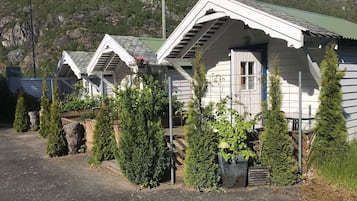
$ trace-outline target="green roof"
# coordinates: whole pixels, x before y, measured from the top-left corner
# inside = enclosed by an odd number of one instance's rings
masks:
[[[325,15],[301,10],[276,5],[264,3],[261,4],[263,4],[271,9],[279,11],[291,16],[298,18],[311,24],[322,28],[326,30],[337,34],[347,39],[352,39],[356,40],[357,38],[357,24],[351,22],[340,18]]]
[[[151,38],[139,37],[139,40],[143,42],[146,46],[155,52],[159,51],[158,50],[164,42],[165,40],[166,39],[155,38]]]

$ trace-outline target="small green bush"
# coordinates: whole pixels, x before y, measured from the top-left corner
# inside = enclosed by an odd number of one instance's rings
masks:
[[[18,95],[15,114],[15,119],[13,125],[14,129],[18,132],[25,132],[28,130],[29,124],[29,118],[26,109],[25,103],[24,96],[22,92],[21,91]]]
[[[296,160],[293,155],[294,145],[292,138],[288,134],[288,129],[286,119],[284,113],[281,112],[282,95],[281,90],[281,83],[277,57],[273,61],[273,69],[269,76],[269,107],[265,104],[263,108],[263,114],[265,119],[264,126],[264,131],[261,137],[262,143],[262,154],[261,156],[262,164],[269,168],[271,175],[271,182],[275,185],[282,186],[294,184],[297,180],[298,172],[298,165]]]
[[[99,107],[101,104],[101,97],[99,96],[89,96],[86,92],[81,85],[81,82],[78,82],[74,84],[74,92],[70,94],[66,95],[61,105],[61,110],[62,112],[69,111],[77,111],[82,110],[91,109],[94,107]]]
[[[50,111],[50,102],[48,96],[48,91],[46,79],[44,78],[42,81],[42,92],[41,101],[40,120],[40,126],[39,135],[43,137],[47,137],[48,133],[50,129],[50,116],[51,118]]]
[[[188,145],[186,152],[184,170],[184,182],[193,188],[204,191],[208,191],[216,189],[218,185],[219,178],[217,174],[218,167],[216,154],[218,150],[218,136],[214,133],[213,128],[210,123],[210,119],[212,118],[212,105],[205,106],[202,101],[202,99],[206,94],[208,83],[206,79],[206,69],[202,59],[202,55],[201,51],[197,51],[194,66],[195,71],[193,84],[194,94],[188,104],[188,117],[185,128],[185,135]]]
[[[66,155],[68,154],[68,150],[67,143],[62,125],[60,114],[60,107],[58,95],[58,90],[57,83],[58,82],[54,81],[54,90],[50,113],[51,117],[50,120],[50,126],[48,135],[47,150],[47,154],[51,157],[61,156]]]
[[[314,129],[315,139],[313,143],[313,160],[312,160],[314,167],[318,168],[324,165],[325,162],[329,163],[331,157],[342,157],[345,155],[347,147],[347,132],[346,119],[343,114],[342,97],[342,90],[340,82],[344,75],[344,71],[340,71],[338,65],[338,59],[334,49],[334,44],[329,44],[326,50],[325,58],[320,65],[321,73],[321,86],[319,98],[320,102],[317,114],[316,115],[316,124]]]
[[[114,159],[114,154],[116,146],[115,142],[116,143],[114,135],[114,130],[112,120],[110,113],[110,108],[106,107],[107,106],[102,106],[99,111],[98,116],[97,114],[96,120],[93,138],[93,142],[92,155],[89,161],[90,164],[99,164],[101,161]]]
[[[165,172],[168,166],[167,149],[164,137],[165,130],[162,128],[161,119],[165,109],[168,97],[163,87],[150,75],[146,77],[138,78],[134,85],[128,86],[125,89],[118,92],[119,102],[119,116],[122,133],[121,135],[117,157],[121,169],[124,175],[133,183],[146,187],[156,187],[162,179]],[[142,84],[142,89],[139,88]]]

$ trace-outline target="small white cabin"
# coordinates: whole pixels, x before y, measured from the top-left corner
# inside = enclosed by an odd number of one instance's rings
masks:
[[[357,25],[342,19],[285,7],[269,4],[253,0],[199,0],[196,4],[157,52],[158,63],[170,63],[188,81],[192,81],[192,73],[178,65],[183,62],[191,63],[198,47],[203,51],[203,56],[207,71],[207,78],[210,84],[205,100],[207,102],[216,102],[221,98],[228,96],[232,97],[232,106],[241,112],[246,112],[256,115],[260,113],[262,102],[267,100],[269,90],[267,80],[274,58],[278,56],[282,85],[283,100],[282,109],[290,119],[297,119],[299,112],[299,70],[302,75],[302,117],[307,120],[302,122],[303,129],[311,129],[313,125],[313,118],[318,108],[319,102],[318,98],[319,94],[320,72],[319,65],[324,57],[325,47],[331,41],[337,44],[336,48],[340,59],[340,66],[347,69],[346,76],[342,81],[344,96],[344,108],[347,118],[347,126],[351,137],[357,137],[357,73]]]

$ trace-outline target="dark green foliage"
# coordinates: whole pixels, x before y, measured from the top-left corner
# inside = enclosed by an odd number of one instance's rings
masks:
[[[62,125],[60,114],[60,104],[58,94],[58,90],[57,81],[54,81],[54,89],[51,107],[50,110],[50,126],[48,135],[47,150],[47,154],[51,157],[62,156],[68,154],[68,152],[67,141],[66,141]]]
[[[269,107],[266,103],[263,108],[263,112],[265,120],[264,127],[264,131],[262,135],[262,164],[268,167],[271,173],[271,182],[275,185],[281,186],[286,185],[290,185],[296,182],[297,178],[297,172],[298,168],[296,159],[293,156],[293,143],[292,139],[288,134],[288,129],[284,113],[281,112],[282,95],[281,94],[281,84],[279,72],[278,61],[276,57],[273,62],[273,69],[269,76]]]
[[[42,92],[41,101],[40,120],[40,128],[39,132],[40,136],[45,137],[47,137],[49,131],[50,125],[50,102],[48,96],[48,89],[46,80],[45,77],[42,81]]]
[[[163,113],[167,104],[167,95],[163,87],[149,75],[137,80],[136,84],[126,87],[126,89],[118,92],[119,102],[119,116],[122,133],[120,139],[118,155],[117,156],[120,167],[124,175],[132,182],[140,185],[144,187],[154,187],[160,182],[168,166],[167,151],[164,135],[165,132],[161,125]],[[142,89],[138,86],[143,85]]]
[[[249,119],[248,115],[244,115],[240,114],[236,109],[227,107],[227,103],[230,97],[222,98],[218,103],[215,104],[215,118],[211,120],[212,125],[218,135],[219,139],[219,152],[226,161],[231,160],[237,157],[237,156],[241,156],[248,160],[250,158],[255,156],[254,152],[248,147],[248,138],[249,132],[251,132],[256,122],[256,119]]]
[[[96,118],[96,122],[94,132],[93,138],[93,142],[92,155],[89,161],[90,164],[99,164],[101,161],[114,159],[114,154],[116,146],[115,143],[116,143],[114,135],[114,131],[112,119],[110,111],[110,108],[104,105],[102,105]]]
[[[321,86],[319,98],[320,104],[315,118],[316,120],[316,124],[314,131],[316,137],[313,143],[313,164],[318,167],[324,163],[329,161],[330,157],[341,156],[345,154],[347,147],[346,139],[348,134],[347,135],[346,121],[343,115],[342,100],[342,92],[340,82],[344,75],[344,71],[340,71],[338,68],[338,61],[337,56],[334,50],[334,44],[329,44],[326,50],[325,58],[320,65],[321,73]]]
[[[29,118],[26,109],[25,103],[24,96],[22,92],[21,91],[18,95],[16,107],[14,123],[13,124],[14,129],[18,132],[24,132],[28,130],[29,124]]]
[[[101,103],[101,97],[99,96],[89,96],[85,90],[82,85],[82,82],[78,82],[73,85],[74,91],[73,93],[66,95],[61,105],[61,110],[62,112],[69,111],[74,111],[91,109],[94,107],[99,107]]]
[[[17,103],[16,97],[9,89],[8,87],[6,78],[1,75],[0,76],[0,121],[3,122],[13,122],[14,118],[14,115],[16,107],[16,101]]]
[[[218,181],[217,172],[218,166],[216,162],[216,157],[218,142],[218,136],[213,132],[213,128],[210,124],[210,120],[212,116],[212,105],[205,106],[202,102],[202,99],[206,93],[208,84],[206,78],[206,71],[205,66],[202,60],[202,54],[199,50],[196,54],[194,65],[195,72],[194,73],[194,82],[193,80],[194,95],[188,105],[188,118],[186,122],[185,135],[188,145],[186,152],[186,155],[184,167],[184,182],[190,186],[194,187],[196,189],[207,191],[217,188]]]

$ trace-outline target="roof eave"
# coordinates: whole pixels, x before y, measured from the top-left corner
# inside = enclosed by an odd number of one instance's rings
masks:
[[[262,30],[271,37],[275,38],[279,38],[287,41],[289,47],[301,48],[304,44],[304,36],[302,32],[307,29],[267,13],[244,4],[237,1],[227,0],[216,1],[210,0],[200,0],[193,8],[157,52],[158,63],[163,62],[177,44],[182,40],[184,35],[196,24],[201,21],[200,19],[206,16],[207,11],[212,10],[218,13],[224,13],[224,15],[236,20],[240,20],[252,28]],[[223,16],[217,14],[217,18]]]

